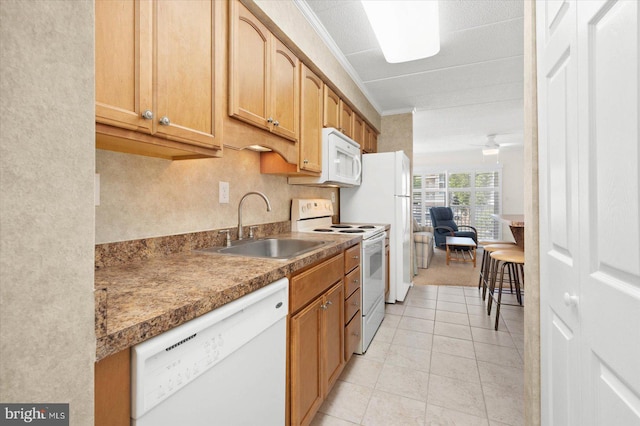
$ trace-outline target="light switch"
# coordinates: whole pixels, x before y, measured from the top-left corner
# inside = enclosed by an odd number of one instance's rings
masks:
[[[220,181],[219,184],[219,203],[223,204],[224,203],[228,204],[229,202],[229,183]]]

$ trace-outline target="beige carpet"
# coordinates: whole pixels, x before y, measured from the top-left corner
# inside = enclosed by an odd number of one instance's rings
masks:
[[[445,250],[435,249],[433,258],[428,269],[422,269],[418,268],[418,275],[413,278],[414,285],[432,285],[455,286],[477,286],[482,257],[482,249],[478,250],[476,267],[474,268],[472,263],[454,262],[450,262],[450,265],[446,266],[446,254]]]

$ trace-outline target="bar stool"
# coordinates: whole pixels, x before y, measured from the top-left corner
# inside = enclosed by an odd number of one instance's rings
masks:
[[[488,286],[489,278],[491,277],[490,260],[490,253],[500,250],[521,250],[515,243],[507,242],[499,242],[501,243],[490,244],[483,247],[483,254],[481,264],[478,287],[480,289],[482,285],[482,300],[485,300],[486,296],[486,291]]]
[[[510,282],[514,284],[516,291],[516,297],[520,306],[522,306],[521,283],[524,284],[524,251],[520,250],[499,250],[491,253],[490,256],[494,264],[491,270],[492,273],[489,290],[490,294],[487,310],[489,316],[491,312],[492,301],[496,300],[496,315],[495,330],[498,330],[500,307],[502,303],[502,293],[504,277],[506,267],[508,273]],[[499,286],[497,300],[495,294],[495,289],[499,268],[501,268]]]

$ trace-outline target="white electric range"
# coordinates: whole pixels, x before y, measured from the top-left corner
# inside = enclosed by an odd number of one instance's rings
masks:
[[[321,199],[293,199],[291,211],[292,231],[297,232],[348,234],[356,234],[362,236],[361,255],[361,266],[362,326],[361,341],[356,353],[362,354],[366,351],[384,318],[384,298],[386,269],[385,248],[385,240],[386,234],[384,226],[368,224],[332,224],[333,206],[331,200]]]

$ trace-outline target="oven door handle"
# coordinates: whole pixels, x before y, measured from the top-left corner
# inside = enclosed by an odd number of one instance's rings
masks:
[[[380,236],[369,239],[363,241],[364,245],[369,246],[367,245],[372,245],[386,238],[386,232],[382,232],[380,235]]]

